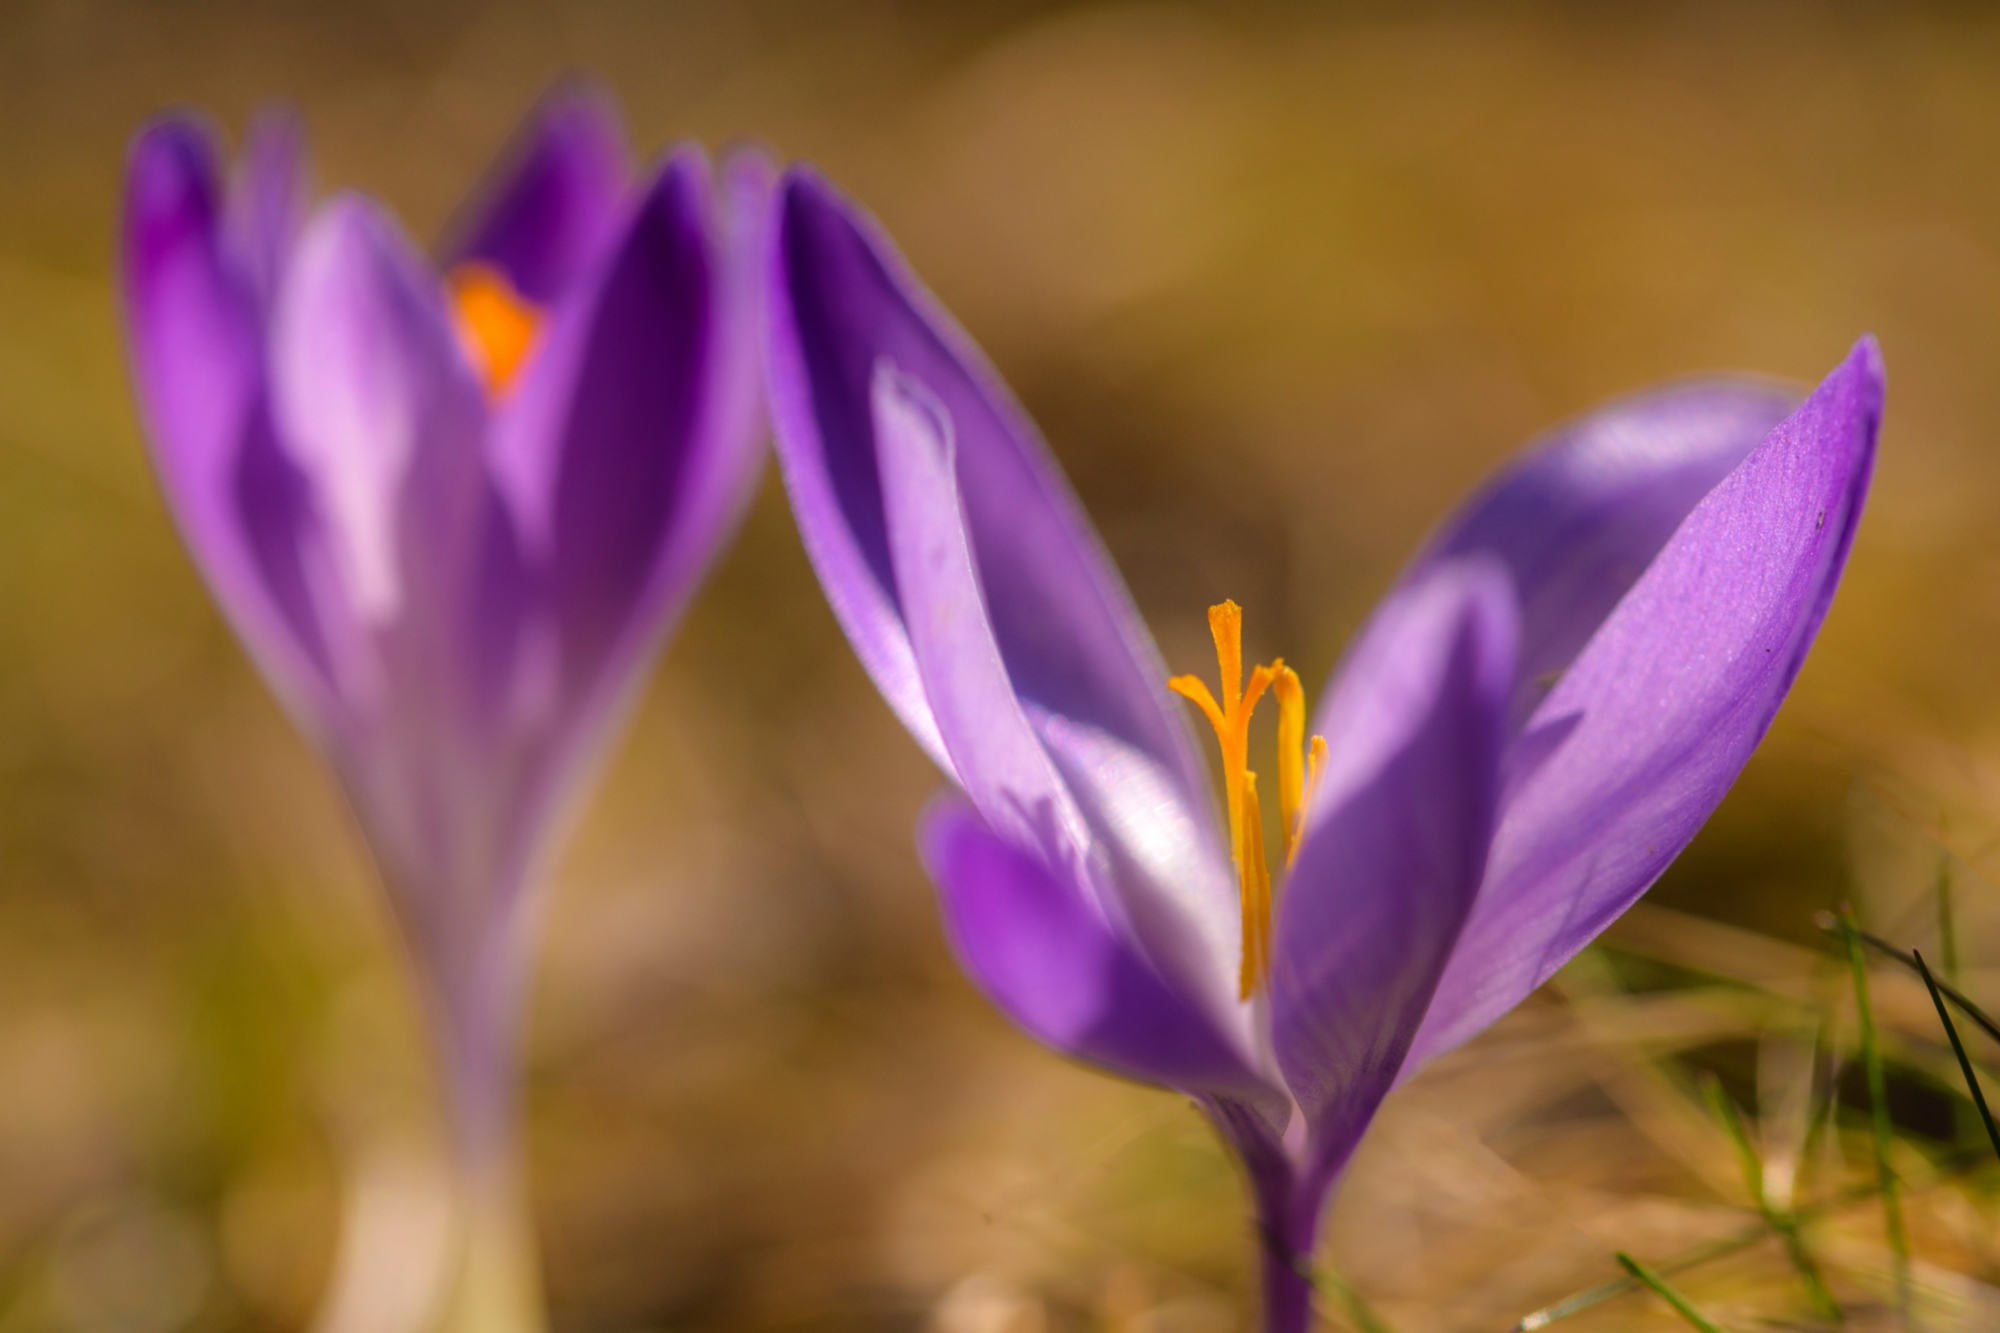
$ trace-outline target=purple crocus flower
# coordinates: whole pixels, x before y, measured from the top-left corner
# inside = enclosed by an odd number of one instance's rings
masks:
[[[512,1176],[515,1052],[529,966],[536,869],[660,642],[744,508],[763,458],[753,294],[770,178],[759,158],[737,157],[718,187],[699,148],[684,147],[635,175],[614,112],[596,96],[568,90],[543,104],[431,261],[374,200],[347,193],[311,209],[299,137],[289,120],[265,119],[227,180],[214,136],[194,117],[170,114],[144,129],[130,153],[123,241],[124,298],[133,370],[160,480],[198,565],[265,676],[336,769],[392,894],[443,1056],[457,1147],[475,1188]]]
[[[969,976],[1022,1030],[1068,1056],[1192,1096],[1246,1165],[1262,1239],[1266,1326],[1295,1330],[1310,1323],[1309,1261],[1324,1203],[1381,1101],[1396,1085],[1518,1003],[1634,901],[1696,833],[1764,734],[1812,642],[1840,576],[1868,487],[1884,387],[1878,349],[1867,339],[1806,399],[1744,381],[1680,385],[1609,407],[1529,449],[1447,521],[1375,610],[1330,685],[1309,732],[1299,679],[1279,662],[1244,675],[1236,606],[1211,610],[1221,688],[1185,676],[1170,682],[1205,714],[1220,739],[1226,816],[1220,820],[1182,708],[1122,585],[1035,431],[996,376],[869,221],[810,171],[795,170],[778,186],[769,238],[767,365],[780,462],[805,544],[839,620],[890,706],[960,790],[926,815],[920,839],[952,945]],[[1279,705],[1275,782],[1262,789],[1249,765],[1248,718],[1266,690]],[[1277,853],[1267,853],[1263,809],[1276,804]]]

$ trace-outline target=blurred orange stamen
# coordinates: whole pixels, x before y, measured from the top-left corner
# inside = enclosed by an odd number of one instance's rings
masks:
[[[447,287],[461,337],[478,369],[489,399],[499,399],[510,388],[538,339],[542,320],[541,310],[523,298],[497,268],[478,262],[468,262],[453,269],[447,278]]]

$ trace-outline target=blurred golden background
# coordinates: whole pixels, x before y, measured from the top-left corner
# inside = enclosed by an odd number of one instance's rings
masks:
[[[1080,491],[1176,669],[1207,669],[1203,608],[1227,595],[1245,604],[1253,655],[1285,654],[1316,688],[1372,600],[1443,510],[1524,440],[1607,397],[1690,372],[1733,367],[1816,381],[1864,330],[1881,337],[1892,383],[1878,486],[1835,614],[1769,744],[1653,901],[1811,945],[1811,911],[1857,893],[1889,902],[1948,844],[1970,894],[1994,849],[2000,707],[2000,18],[1977,7],[1784,4],[1393,6],[529,2],[12,0],[0,9],[0,1332],[417,1328],[423,1291],[385,1281],[441,1243],[429,1081],[391,926],[337,793],[242,657],[183,553],[149,472],[125,378],[110,264],[124,148],[141,119],[173,103],[205,107],[233,137],[266,99],[302,109],[322,186],[377,192],[428,239],[553,77],[582,72],[608,84],[648,156],[685,135],[812,160],[869,205],[1022,396]],[[960,979],[941,941],[909,828],[936,779],[851,660],[803,560],[773,474],[739,541],[674,642],[552,884],[530,1059],[531,1177],[558,1329],[840,1328],[1228,1330],[1248,1319],[1249,1228],[1230,1165],[1180,1102],[1064,1065],[1018,1038]],[[1566,1096],[1592,1076],[1578,1045],[1502,1088],[1490,1060],[1583,1019],[1544,1001],[1391,1103],[1335,1212],[1329,1253],[1398,1330],[1494,1328],[1609,1272],[1609,1252],[1700,1236],[1699,1183],[1634,1156],[1643,1137]],[[1674,1326],[1631,1303],[1598,1327]]]

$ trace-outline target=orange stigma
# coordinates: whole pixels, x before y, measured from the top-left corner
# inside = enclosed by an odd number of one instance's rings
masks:
[[[1209,622],[1218,655],[1220,701],[1197,676],[1176,676],[1167,684],[1202,709],[1216,733],[1221,751],[1234,863],[1239,877],[1242,908],[1243,954],[1239,993],[1247,1001],[1269,975],[1273,898],[1255,773],[1248,768],[1248,731],[1252,715],[1265,690],[1274,690],[1280,706],[1278,776],[1281,841],[1287,867],[1295,854],[1306,811],[1323,765],[1325,742],[1313,736],[1309,753],[1306,747],[1304,697],[1297,675],[1280,660],[1253,670],[1246,690],[1243,683],[1240,607],[1230,600],[1209,608]]]
[[[487,264],[474,261],[456,266],[447,277],[447,288],[460,336],[481,376],[488,398],[497,400],[508,391],[538,340],[542,321],[541,311],[521,296],[501,271]]]

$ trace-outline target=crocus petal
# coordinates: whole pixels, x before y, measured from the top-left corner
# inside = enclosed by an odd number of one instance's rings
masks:
[[[264,111],[251,124],[238,170],[231,183],[227,223],[232,245],[263,309],[269,310],[305,217],[309,201],[303,127],[290,109],[275,108]]]
[[[1035,711],[1028,716],[1108,864],[1107,889],[1118,902],[1118,916],[1153,967],[1235,1041],[1249,1063],[1265,1071],[1274,1085],[1282,1082],[1256,1034],[1257,1012],[1239,1001],[1241,934],[1240,898],[1235,873],[1206,809],[1189,806],[1178,794],[1173,777],[1147,754],[1085,724]]]
[[[973,346],[921,288],[884,236],[815,174],[795,168],[781,185],[772,254],[768,364],[780,461],[803,539],[836,614],[877,685],[912,733],[948,772],[951,767],[918,678],[890,557],[873,397],[877,366],[886,361],[935,398],[955,431],[958,486],[995,639],[1016,693],[1051,714],[1073,718],[1151,755],[1193,803],[1210,800],[1183,718],[1165,694],[1166,673],[1119,580],[1032,427]]]
[[[1091,889],[1097,909],[1147,960],[1247,1052],[1253,1045],[1247,1012],[1235,1001],[1234,967],[1240,932],[1235,888],[1206,833],[1205,809],[1190,807],[1152,756],[1102,731],[1021,701],[1001,657],[968,534],[954,460],[954,426],[928,392],[885,360],[877,368],[874,423],[896,586],[921,682],[948,758],[967,795],[992,829]]]
[[[617,114],[606,98],[589,88],[570,87],[549,95],[504,154],[462,218],[447,231],[451,238],[442,250],[446,268],[472,260],[489,264],[503,272],[518,292],[540,306],[553,302],[586,269],[613,232],[621,212],[628,173],[626,149]]]
[[[636,201],[600,263],[557,307],[543,345],[496,423],[492,464],[534,559],[545,566],[548,604],[556,622],[564,693],[572,698],[591,697],[655,640],[668,605],[677,606],[745,503],[762,451],[754,428],[756,387],[751,330],[732,307],[751,294],[740,285],[745,266],[712,251],[711,232],[719,231],[706,163],[697,150],[676,152]]]
[[[485,418],[480,392],[458,347],[436,281],[390,220],[355,195],[330,204],[303,237],[282,294],[271,338],[276,411],[286,449],[311,482],[337,587],[321,600],[322,621],[345,647],[345,685],[359,699],[376,688],[359,643],[405,616],[441,615],[464,596],[485,487],[480,450]]]
[[[1700,381],[1670,387],[1611,405],[1557,431],[1495,477],[1442,527],[1407,575],[1416,578],[1437,562],[1483,552],[1505,562],[1521,600],[1522,671],[1513,716],[1518,727],[1528,716],[1695,506],[1798,405],[1797,392],[1754,381]]]
[[[1383,604],[1346,663],[1322,717],[1329,758],[1275,921],[1271,1016],[1276,1056],[1309,1127],[1310,1179],[1328,1176],[1342,1165],[1397,1076],[1477,893],[1492,832],[1518,648],[1518,614],[1510,580],[1496,560],[1479,558],[1438,564]]]
[[[263,377],[263,331],[254,292],[227,242],[214,140],[204,126],[183,116],[152,123],[136,140],[130,157],[122,245],[123,288],[131,361],[155,464],[184,538],[226,612],[276,690],[310,728],[322,725],[328,705],[328,659],[314,619],[298,549],[299,531],[310,521],[302,476],[275,445]]]
[[[1087,890],[1059,876],[1032,853],[996,835],[965,805],[948,799],[932,807],[919,833],[925,864],[939,887],[946,931],[964,970],[1001,1011],[1031,1036],[1058,1051],[1130,1078],[1196,1093],[1219,1092],[1268,1108],[1273,1095],[1238,1059],[1231,1045],[1172,987],[1164,983],[1093,909]]]
[[[1036,733],[1010,681],[993,632],[971,546],[956,478],[954,424],[924,386],[906,377],[885,359],[877,364],[873,427],[880,464],[885,520],[897,590],[919,676],[947,755],[972,803],[1000,836],[1039,850],[1043,857],[1080,875],[1092,841],[1079,809]]]
[[[1510,785],[1480,898],[1432,1007],[1408,1068],[1457,1045],[1514,1005],[1628,907],[1664,870],[1715,808],[1765,733],[1812,643],[1844,566],[1870,480],[1883,401],[1883,367],[1874,341],[1865,338],[1816,391],[1696,507],[1540,706],[1510,760]]]

